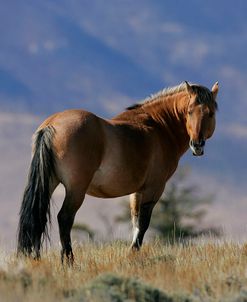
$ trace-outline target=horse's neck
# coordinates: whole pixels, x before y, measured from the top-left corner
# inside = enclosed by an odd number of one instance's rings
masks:
[[[174,145],[178,146],[178,152],[182,155],[188,148],[189,139],[186,128],[186,124],[185,115],[187,110],[188,104],[188,97],[186,93],[183,92],[175,95],[170,95],[162,97],[156,102],[148,104],[145,108],[146,112],[147,110],[151,116],[159,126],[159,128],[163,131],[168,134]]]

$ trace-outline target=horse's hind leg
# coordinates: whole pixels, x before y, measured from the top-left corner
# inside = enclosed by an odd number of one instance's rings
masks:
[[[71,241],[71,235],[70,235],[74,220],[77,211],[80,207],[84,199],[86,193],[82,193],[81,190],[73,190],[67,191],[66,189],[66,196],[61,209],[59,212],[57,217],[58,219],[59,228],[61,244],[62,245],[61,256],[62,264],[64,260],[64,255],[66,255],[67,261],[69,265],[72,265],[74,260]]]

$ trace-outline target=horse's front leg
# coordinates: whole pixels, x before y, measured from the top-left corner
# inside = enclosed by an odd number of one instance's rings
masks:
[[[142,194],[138,193],[136,193],[131,195],[130,204],[131,210],[131,214],[133,229],[133,238],[131,246],[131,248],[135,250],[139,250],[142,244],[144,235],[148,228],[149,227],[152,211],[157,201],[145,202],[144,202],[142,198]]]

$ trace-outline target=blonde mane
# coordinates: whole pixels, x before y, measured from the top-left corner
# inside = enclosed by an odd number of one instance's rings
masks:
[[[180,84],[172,87],[165,88],[154,94],[152,94],[141,101],[127,108],[129,110],[137,108],[142,106],[148,104],[158,101],[160,101],[160,98],[163,97],[171,96],[172,95],[186,90],[186,86],[185,82],[184,82]]]
[[[171,96],[172,95],[186,90],[186,86],[185,82],[182,83],[176,86],[165,88],[158,92],[154,94],[152,94],[148,97],[146,98],[142,101],[139,103],[143,103],[142,104],[151,102],[155,101],[161,97]]]
[[[178,93],[183,92],[187,90],[187,87],[185,82],[183,82],[177,86],[165,88],[162,90],[154,94],[152,94],[148,97],[141,101],[127,108],[127,110],[130,110],[142,107],[143,106],[156,103],[157,102],[163,102],[164,98],[171,96]],[[198,85],[189,83],[190,85],[198,96],[198,101],[201,103],[213,103],[216,107],[217,110],[217,104],[214,100],[211,91],[207,88],[203,86]]]

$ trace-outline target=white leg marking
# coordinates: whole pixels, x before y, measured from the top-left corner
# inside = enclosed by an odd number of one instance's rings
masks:
[[[139,229],[139,228],[135,226],[133,229],[133,237],[132,244],[136,243],[137,238],[140,230]]]

